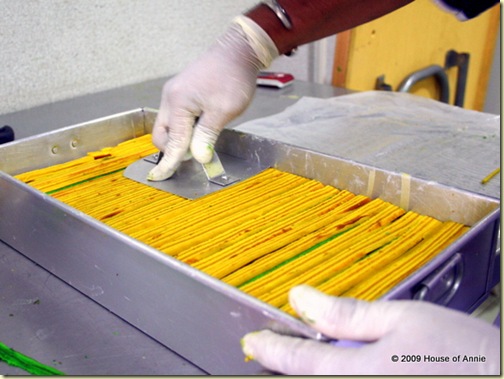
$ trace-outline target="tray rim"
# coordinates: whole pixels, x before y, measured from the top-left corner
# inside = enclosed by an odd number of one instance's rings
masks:
[[[3,180],[22,190],[40,201],[49,205],[94,228],[104,232],[120,242],[124,242],[147,254],[150,258],[162,263],[179,272],[226,296],[238,293],[233,299],[244,305],[251,306],[268,313],[267,317],[293,328],[294,332],[302,334],[310,338],[325,340],[324,336],[315,332],[301,321],[233,287],[161,252],[65,204],[54,198],[23,183],[9,174],[0,171],[0,182]],[[495,221],[500,215],[500,200],[489,196],[475,193],[466,190],[445,186],[439,183],[434,184],[445,188],[463,193],[468,196],[473,196],[493,204],[496,208],[473,225],[467,233],[441,252],[433,259],[436,263],[445,260],[461,245],[476,234],[482,225]],[[146,126],[146,117],[157,111],[147,108],[139,108],[133,110],[70,126],[43,134],[12,142],[0,147],[0,153],[5,149],[25,143],[35,141],[42,136],[56,136],[62,132],[74,130],[90,123],[111,120],[119,116],[141,113],[144,118],[144,130]],[[390,290],[384,298],[412,280],[410,275]],[[424,266],[414,273],[419,276],[428,274],[428,267]],[[319,153],[293,146],[292,149],[300,149],[308,153],[337,158],[326,154]],[[232,130],[225,130],[224,135],[234,134],[239,137],[246,134]],[[44,268],[50,272],[59,277],[53,270]],[[103,306],[107,307],[95,299],[93,299]],[[81,293],[83,288],[77,288]],[[360,166],[368,166],[357,163]],[[376,168],[369,166],[372,170]]]

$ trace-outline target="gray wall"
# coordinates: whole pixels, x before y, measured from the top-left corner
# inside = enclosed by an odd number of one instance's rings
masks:
[[[0,87],[1,95],[0,114],[82,94],[88,93],[176,73],[194,58],[224,30],[225,26],[234,15],[254,4],[254,0],[186,1],[180,0],[0,0],[0,49],[2,58],[0,66]]]
[[[175,74],[196,57],[223,31],[234,16],[256,4],[257,0],[13,0],[0,0],[0,49],[2,58],[0,64],[0,114],[12,112],[55,101],[156,78]],[[271,70],[291,72],[298,79],[330,83],[335,38],[331,37],[324,41],[301,47],[295,57],[282,57],[273,63]],[[500,107],[500,89],[491,88],[498,94],[491,96]],[[496,69],[492,83],[500,82],[500,71]],[[500,51],[497,60],[500,65]],[[488,107],[491,112],[496,107]]]

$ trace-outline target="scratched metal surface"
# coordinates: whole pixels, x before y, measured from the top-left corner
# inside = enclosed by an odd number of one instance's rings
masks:
[[[31,261],[23,258],[16,252],[0,241],[0,340],[8,346],[42,363],[53,367],[69,375],[200,375],[205,373],[198,368],[100,306]],[[26,375],[25,371],[0,362],[0,375]]]

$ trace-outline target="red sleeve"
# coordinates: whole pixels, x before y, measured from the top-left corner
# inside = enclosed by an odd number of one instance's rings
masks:
[[[278,2],[290,18],[292,25],[292,29],[287,29],[273,11],[266,4],[259,4],[244,14],[253,20],[271,37],[280,53],[284,54],[296,47],[352,28],[387,14],[409,3],[414,0],[289,0],[279,0]]]

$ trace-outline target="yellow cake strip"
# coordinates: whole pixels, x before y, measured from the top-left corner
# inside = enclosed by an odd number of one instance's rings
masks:
[[[99,152],[65,163],[48,167],[17,175],[16,178],[42,191],[47,192],[53,191],[79,182],[88,179],[120,169],[124,168],[131,163],[140,158],[154,153],[157,149],[151,144],[151,135],[146,135],[141,137],[123,142],[115,147],[103,149]]]
[[[308,270],[293,271],[296,275],[289,280],[263,294],[258,297],[262,300],[275,306],[280,307],[287,302],[288,290],[292,287],[299,284],[307,284],[312,286],[316,286],[328,279],[340,271],[350,266],[365,256],[388,244],[392,243],[406,230],[411,226],[411,224],[418,215],[410,213],[392,223],[368,233],[364,238],[351,240],[347,246],[339,248],[329,257],[327,257],[323,265],[319,265]]]
[[[274,223],[266,224],[264,228],[259,228],[255,233],[247,235],[232,245],[198,261],[193,266],[219,278],[228,274],[241,266],[245,260],[249,262],[254,259],[262,255],[269,249],[275,249],[280,247],[300,233],[303,233],[302,226],[299,221],[305,218],[309,218],[311,214],[317,213],[320,209],[317,205],[326,201],[330,195],[335,193],[330,187],[325,187],[319,191],[326,193],[312,199],[304,199],[296,210],[292,209],[290,214],[281,218]],[[273,246],[269,245],[273,239],[275,241]]]
[[[353,225],[358,221],[352,220],[347,224],[343,224],[338,221],[360,206],[370,201],[370,199],[364,196],[356,196],[346,191],[342,191],[341,198],[346,200],[338,205],[331,213],[326,216],[320,222],[323,226],[304,236],[288,245],[254,261],[238,270],[222,278],[223,281],[234,286],[239,286],[251,279],[274,268],[278,265],[290,259],[321,242],[330,238]]]
[[[176,196],[166,196],[162,191],[146,186],[123,177],[122,171],[81,184],[78,191],[72,188],[57,192],[52,196],[100,220],[112,220],[111,213],[116,217],[123,213],[128,213],[128,210],[134,211],[135,209],[152,206],[158,206],[154,209],[165,209],[181,203],[184,200]],[[100,201],[96,201],[99,197]]]
[[[434,220],[425,216],[421,216],[409,229],[402,234],[393,242],[384,247],[378,252],[355,263],[347,269],[324,282],[318,286],[320,290],[333,295],[339,295],[350,288],[355,284],[370,276],[405,252],[412,248],[425,238],[427,234],[431,233],[442,225],[441,221]]]
[[[171,255],[182,253],[178,258],[182,260],[190,258],[197,259],[195,251],[197,241],[206,242],[212,239],[211,248],[206,250],[205,255],[209,255],[213,251],[220,249],[226,242],[229,235],[234,235],[238,238],[245,233],[256,231],[267,222],[272,222],[288,212],[293,208],[295,203],[299,203],[310,197],[317,196],[315,192],[304,192],[312,186],[322,190],[318,183],[305,182],[299,187],[285,193],[285,197],[281,199],[272,198],[261,204],[260,197],[246,203],[233,206],[234,202],[227,204],[227,211],[219,211],[215,213],[201,212],[188,220],[181,220],[174,230],[163,231],[160,236],[156,236],[156,240],[152,240],[152,245],[161,247],[170,242],[172,251]],[[174,238],[178,236],[180,239],[175,242],[183,244],[176,247]],[[198,236],[191,244],[191,236]],[[201,231],[207,230],[208,234]]]
[[[301,272],[311,269],[319,264],[323,264],[327,258],[334,254],[337,248],[335,246],[339,245],[343,247],[352,243],[352,238],[361,236],[361,233],[366,232],[374,227],[378,221],[388,215],[393,211],[395,212],[398,208],[387,203],[379,199],[375,199],[359,208],[359,209],[338,221],[342,225],[346,226],[350,222],[355,222],[363,218],[367,218],[365,221],[329,242],[311,251],[307,254],[279,268],[273,272],[241,287],[242,290],[254,296],[258,297],[264,293],[268,292],[273,288],[278,287],[284,281],[296,276]]]
[[[429,235],[442,226],[441,222],[426,216],[420,216],[405,233],[401,234],[393,243],[388,244],[378,251],[356,262],[347,268],[327,280],[316,286],[320,291],[334,296],[338,296],[352,287],[365,280],[387,265],[391,263],[401,255],[406,253]],[[294,315],[295,313],[289,304],[285,304],[280,308],[284,311]],[[398,284],[394,280],[391,285]]]
[[[373,300],[378,298],[388,291],[396,284],[421,267],[467,230],[463,225],[452,222],[446,222],[438,230],[404,255],[369,278],[344,293],[343,296],[354,297],[367,300]]]
[[[305,178],[289,178],[285,175],[276,175],[275,170],[265,170],[263,180],[253,180],[249,179],[228,188],[224,192],[221,198],[209,195],[192,202],[188,202],[186,207],[170,214],[161,214],[157,215],[151,219],[153,226],[147,231],[143,230],[133,234],[132,237],[144,240],[148,240],[145,234],[155,234],[150,237],[154,240],[160,238],[166,237],[166,223],[172,228],[171,232],[178,230],[182,232],[186,230],[184,225],[192,225],[198,219],[207,219],[211,215],[221,219],[227,214],[241,214],[236,211],[247,207],[250,201],[262,196],[267,190],[267,183],[271,181],[278,181],[285,184],[285,190],[298,183],[304,183],[308,186],[315,186],[320,187],[319,184],[309,183]]]

